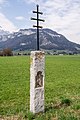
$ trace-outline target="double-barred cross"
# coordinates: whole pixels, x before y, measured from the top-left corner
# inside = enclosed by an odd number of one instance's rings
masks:
[[[40,19],[39,18],[39,14],[43,15],[42,14],[44,13],[40,12],[39,11],[39,5],[37,5],[37,11],[34,11],[32,12],[37,14],[37,18],[31,18],[31,20],[36,20],[37,21],[37,25],[34,25],[32,26],[37,28],[37,50],[41,49],[39,47],[39,28],[42,28],[42,26],[39,26],[39,22],[41,21],[44,22],[44,20]]]

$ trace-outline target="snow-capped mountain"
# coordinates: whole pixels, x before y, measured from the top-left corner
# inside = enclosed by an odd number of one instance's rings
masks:
[[[8,39],[8,35],[11,34],[7,31],[3,30],[3,29],[0,25],[0,43],[2,41],[6,41]]]
[[[8,35],[10,33],[7,31],[3,30],[3,29],[0,25],[0,36],[3,35]]]
[[[5,35],[0,35],[0,49],[6,48],[10,48],[14,50],[30,50],[28,49],[32,50],[34,49],[35,51],[36,47],[36,29],[21,29],[17,32],[15,32],[11,34],[9,33]],[[50,49],[57,50],[69,50],[74,51],[79,49],[80,51],[80,45],[77,44],[69,41],[69,40],[62,35],[50,29],[40,29],[40,36],[39,34],[40,42],[40,48],[43,49],[52,50]]]
[[[30,35],[34,33],[36,33],[30,29],[21,29],[17,32],[11,33],[7,31],[5,31],[2,29],[0,29],[0,42],[7,41],[8,39],[12,39],[16,37],[20,37],[24,35]]]

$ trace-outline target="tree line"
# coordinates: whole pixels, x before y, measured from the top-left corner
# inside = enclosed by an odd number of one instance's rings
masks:
[[[0,52],[0,56],[13,56],[13,53],[11,49],[10,48],[6,48],[1,51]]]

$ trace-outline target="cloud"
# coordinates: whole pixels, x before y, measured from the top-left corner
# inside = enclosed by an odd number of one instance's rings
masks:
[[[25,19],[23,16],[19,16],[15,17],[16,20],[20,20],[21,21]]]
[[[24,0],[26,3],[35,3],[39,0],[28,0],[30,1]]]
[[[9,2],[6,0],[0,0],[0,5],[2,5],[7,4]],[[2,6],[0,6],[0,7],[1,7]]]
[[[0,4],[3,4],[5,1],[6,0],[0,0]]]
[[[29,3],[32,3],[37,4],[37,2],[40,6],[41,12],[42,10],[44,14],[44,18],[46,22],[44,23],[43,24],[44,27],[47,27],[52,29],[58,32],[59,32],[64,35],[70,40],[76,42],[80,44],[80,34],[77,33],[80,33],[80,0],[29,0]],[[27,0],[25,0],[27,2],[28,4]]]
[[[69,2],[65,2],[64,4],[64,2],[60,4],[59,1],[56,5],[56,6],[55,8],[54,4],[52,8],[52,4],[46,3],[44,7],[46,9],[47,9],[46,14],[46,18],[45,16],[46,22],[46,26],[53,29],[54,30],[58,31],[59,28],[59,32],[64,35],[70,40],[72,41],[80,44],[80,36],[76,34],[80,31],[80,5],[78,2],[77,4],[78,0],[77,1],[77,2],[73,1],[75,2],[72,1],[72,2],[69,0],[67,1]],[[48,10],[46,7],[46,6],[48,6]]]
[[[36,5],[37,4],[42,5],[40,4],[44,3],[44,0],[22,0],[28,4],[34,3]]]
[[[0,0],[0,8],[1,10],[3,6],[8,6],[9,4],[8,0]]]
[[[7,31],[8,31],[12,32],[17,30],[17,27],[15,26],[14,25],[10,20],[8,20],[4,14],[0,13],[0,25],[2,28],[3,29]]]

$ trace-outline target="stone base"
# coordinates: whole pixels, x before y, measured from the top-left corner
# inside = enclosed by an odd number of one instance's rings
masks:
[[[30,111],[34,113],[44,112],[44,79],[45,73],[44,75],[45,61],[45,53],[41,51],[32,51],[31,54],[31,58],[29,59],[31,59],[30,74]]]

